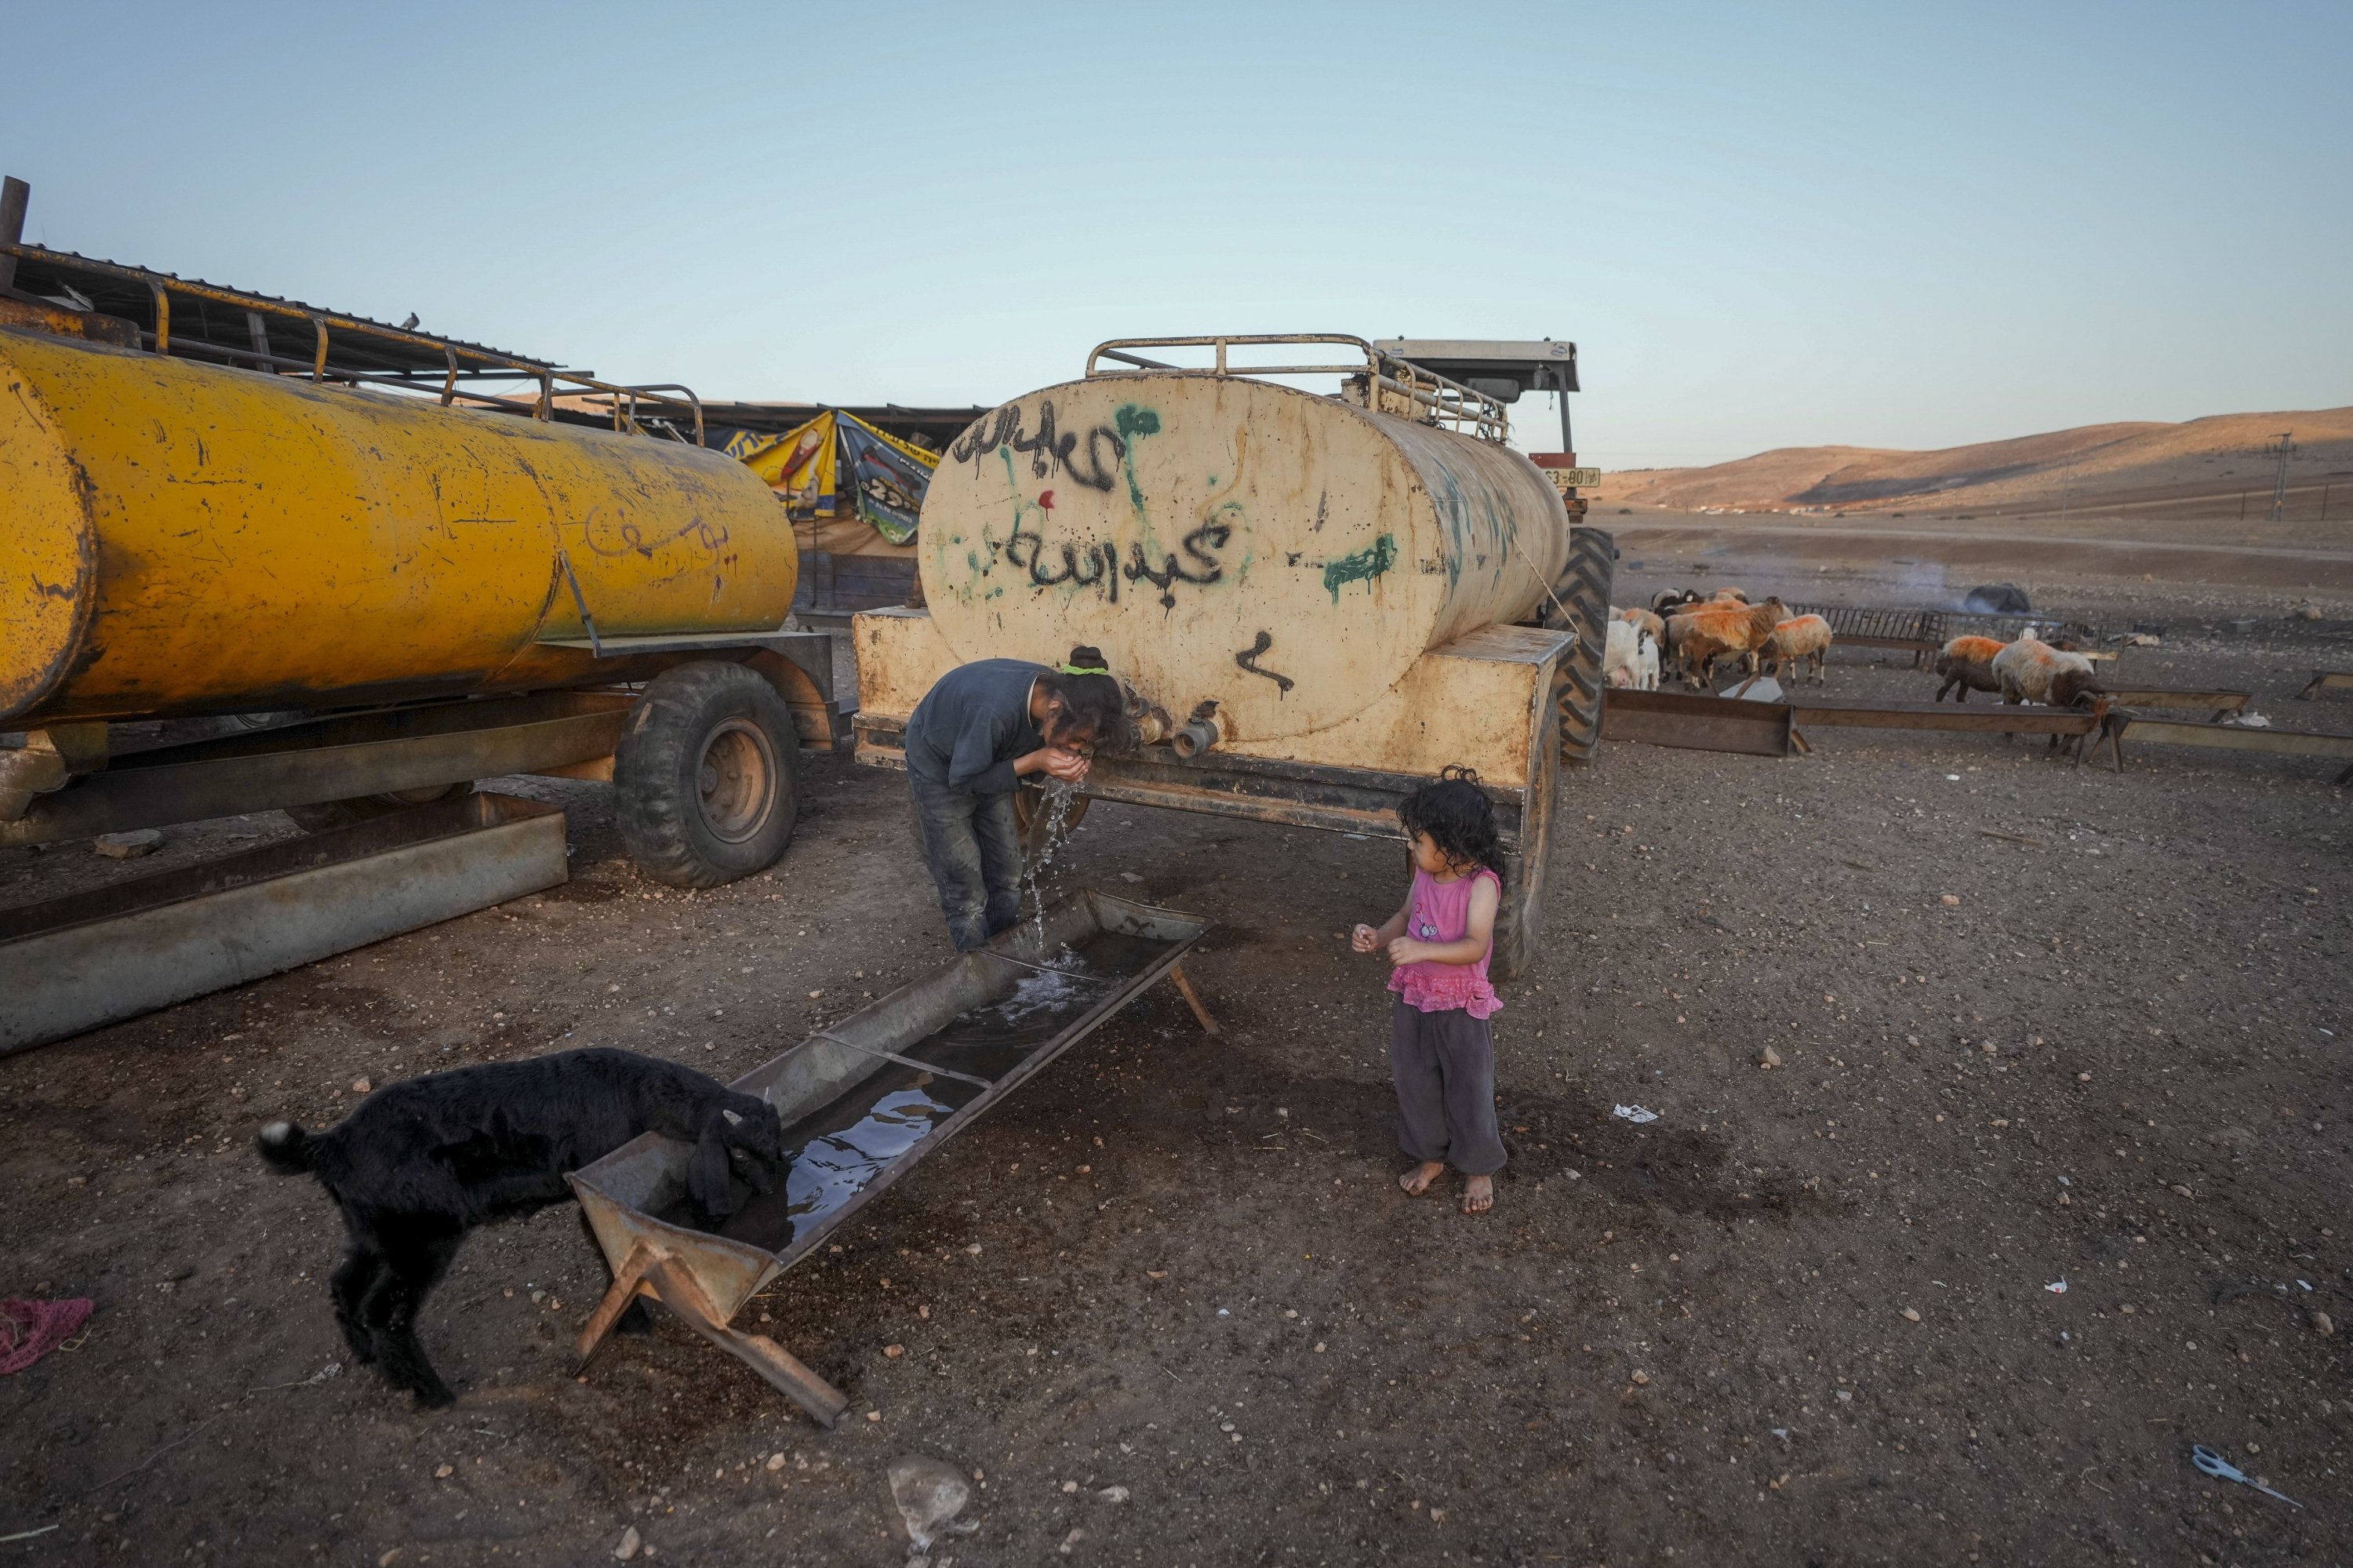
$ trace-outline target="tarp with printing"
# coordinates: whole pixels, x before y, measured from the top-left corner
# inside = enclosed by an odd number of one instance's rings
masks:
[[[803,546],[846,554],[895,554],[912,550],[922,503],[939,457],[846,414],[828,409],[783,435],[766,436],[738,430],[720,449],[749,466],[784,497]]]

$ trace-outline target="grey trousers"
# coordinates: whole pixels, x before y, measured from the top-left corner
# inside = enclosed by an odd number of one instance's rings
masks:
[[[1415,1161],[1444,1161],[1469,1175],[1490,1174],[1501,1169],[1506,1160],[1495,1117],[1493,1045],[1489,1023],[1458,1009],[1424,1013],[1399,998],[1393,1002],[1390,1060],[1399,1107],[1398,1138],[1401,1150]]]
[[[935,784],[910,771],[913,817],[923,855],[932,874],[952,941],[959,952],[975,948],[1018,922],[1022,855],[1012,795],[976,795]]]

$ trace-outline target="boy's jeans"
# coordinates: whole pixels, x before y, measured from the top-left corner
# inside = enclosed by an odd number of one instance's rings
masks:
[[[934,879],[952,940],[960,952],[980,948],[990,937],[1018,923],[1022,853],[1011,795],[976,795],[933,782],[911,772],[913,815],[922,849]]]

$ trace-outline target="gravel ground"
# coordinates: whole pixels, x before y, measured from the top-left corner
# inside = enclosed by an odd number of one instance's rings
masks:
[[[0,1293],[95,1297],[88,1336],[0,1386],[0,1561],[238,1563],[585,1563],[636,1540],[660,1562],[892,1564],[907,1548],[882,1477],[891,1458],[928,1454],[975,1476],[976,1533],[942,1550],[959,1563],[2302,1563],[2353,1560],[2347,1154],[2350,821],[2321,761],[2155,750],[2121,777],[1994,738],[1842,731],[1788,762],[1620,746],[1563,779],[1546,956],[1496,1021],[1508,1167],[1490,1216],[1396,1191],[1381,973],[1342,934],[1394,908],[1405,878],[1394,846],[1105,805],[1078,831],[1064,875],[1213,919],[1192,972],[1229,1033],[1209,1040],[1166,987],[1147,996],[939,1152],[745,1312],[854,1398],[832,1436],[673,1321],[613,1345],[577,1380],[566,1347],[606,1277],[570,1211],[477,1234],[420,1322],[459,1405],[423,1415],[343,1357],[322,1288],[338,1228],[315,1186],[263,1174],[249,1139],[273,1116],[329,1124],[354,1102],[353,1081],[593,1043],[659,1053],[731,1076],[946,956],[895,778],[815,758],[796,844],[772,874],[687,897],[633,874],[596,786],[515,782],[571,809],[574,880],[555,891],[0,1063]],[[2133,681],[2246,686],[2274,721],[2353,725],[2353,713],[2285,700],[2317,658],[2293,639],[2169,637],[2126,667]],[[0,900],[44,895],[109,869],[77,847],[0,853]],[[1830,670],[1831,694],[1923,696],[1926,675],[1846,655]],[[2307,1506],[2302,1512],[2190,1468],[2202,1442]],[[169,832],[168,857],[284,828],[260,818]]]

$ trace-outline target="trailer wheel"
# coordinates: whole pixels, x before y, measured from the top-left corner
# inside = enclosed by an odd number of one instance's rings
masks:
[[[1538,958],[1543,942],[1544,907],[1551,821],[1558,780],[1559,759],[1566,749],[1559,734],[1567,709],[1567,678],[1565,662],[1554,673],[1554,699],[1538,706],[1539,719],[1530,746],[1531,775],[1524,799],[1518,849],[1506,855],[1504,894],[1493,937],[1490,973],[1497,980],[1511,980],[1524,976]]]
[[[787,705],[766,680],[744,665],[702,661],[665,671],[647,685],[615,750],[617,824],[634,862],[647,875],[670,885],[707,888],[765,869],[781,855],[796,826],[797,806],[794,763],[797,736]]]
[[[338,800],[285,807],[283,811],[301,828],[307,832],[321,832],[371,821],[394,812],[472,793],[474,784],[470,781],[442,786],[380,793]]]
[[[1025,782],[1014,794],[1014,805],[1025,866],[1044,850],[1048,814],[1044,808],[1045,793],[1043,788]],[[1073,795],[1063,825],[1066,832],[1076,828],[1084,818],[1092,802],[1092,797],[1083,792]]]
[[[1599,742],[1603,699],[1601,662],[1605,649],[1616,549],[1611,534],[1598,527],[1572,527],[1570,559],[1553,592],[1568,611],[1578,640],[1568,659],[1561,699],[1561,755],[1568,760],[1589,760]],[[1562,614],[1548,599],[1539,618],[1540,625],[1562,626]]]

